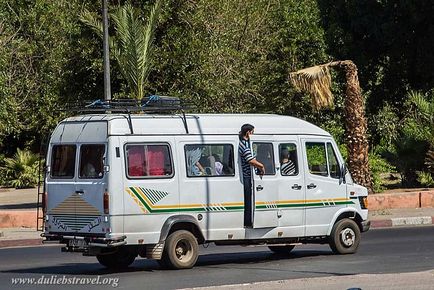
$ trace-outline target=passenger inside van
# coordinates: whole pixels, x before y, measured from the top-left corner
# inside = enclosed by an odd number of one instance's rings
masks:
[[[202,148],[198,147],[195,148],[191,149],[190,149],[186,151],[187,163],[188,176],[197,176],[204,175],[207,173],[206,172],[203,165],[202,165],[200,161],[202,157]]]
[[[288,149],[283,149],[281,152],[281,157],[280,161],[281,165],[281,171],[282,175],[295,175],[296,173],[296,167],[294,163],[291,159],[290,157],[290,153]]]
[[[80,153],[80,178],[101,178],[103,174],[103,159],[105,147],[102,145],[91,144],[89,145],[82,145],[80,148],[81,152]]]

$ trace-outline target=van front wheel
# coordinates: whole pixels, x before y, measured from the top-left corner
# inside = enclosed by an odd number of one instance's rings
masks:
[[[162,263],[163,265],[173,269],[187,269],[192,268],[195,264],[198,258],[198,243],[196,238],[191,232],[184,230],[179,230],[170,234],[166,241],[162,258]]]
[[[361,234],[358,225],[351,219],[346,218],[336,222],[329,237],[329,244],[333,252],[337,254],[351,254],[356,252],[358,248],[360,242],[360,238]]]

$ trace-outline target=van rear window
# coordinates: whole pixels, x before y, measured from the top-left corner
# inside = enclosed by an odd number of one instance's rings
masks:
[[[135,144],[126,146],[127,166],[127,176],[130,178],[161,177],[169,177],[173,176],[173,172],[169,146],[162,144]]]
[[[52,149],[51,172],[51,178],[57,178],[70,179],[74,178],[75,165],[76,149],[76,145],[54,145]]]
[[[103,165],[104,161],[105,145],[93,144],[80,145],[80,162],[79,179],[99,179],[103,177]]]

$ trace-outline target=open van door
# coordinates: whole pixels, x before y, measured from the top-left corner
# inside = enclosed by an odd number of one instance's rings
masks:
[[[271,141],[269,136],[265,137],[255,135],[252,144],[253,153],[257,160],[265,165],[265,174],[261,176],[254,170],[253,175],[254,209],[254,216],[253,227],[257,228],[278,227],[278,214],[277,205],[278,195],[276,175],[276,164],[275,155],[276,149]]]

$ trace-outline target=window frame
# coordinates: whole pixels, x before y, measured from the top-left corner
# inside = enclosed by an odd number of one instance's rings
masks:
[[[263,176],[276,176],[276,166],[274,148],[274,142],[270,141],[271,142],[263,141],[253,141],[251,151],[252,149],[252,156],[254,153],[254,152],[253,148],[255,144],[269,144],[271,145],[272,153],[273,168],[273,172],[272,174],[270,173],[268,174],[264,173]],[[254,157],[257,161],[263,163],[257,159],[257,153]],[[256,170],[253,171],[254,175],[258,175],[256,172]],[[279,163],[280,165],[280,160]]]
[[[128,180],[135,180],[156,179],[172,179],[175,175],[175,168],[173,159],[172,148],[169,142],[128,142],[124,144],[124,157],[125,171],[125,175]],[[156,145],[156,146],[160,145],[167,146],[168,150],[170,163],[172,171],[171,175],[164,175],[158,176],[160,175],[150,176],[129,176],[128,169],[129,164],[128,161],[127,146],[131,146],[130,145],[134,146],[141,145],[147,145],[145,146],[152,145]]]
[[[322,141],[314,140],[316,141],[310,140],[306,140],[304,143],[304,148],[306,156],[306,160],[307,170],[309,174],[317,177],[328,178],[330,177],[329,166],[328,158],[327,153],[327,142],[329,141],[321,140]],[[307,144],[321,144],[325,145],[322,147],[324,148],[326,165],[327,175],[316,174],[312,173],[309,167],[309,162],[307,150]]]
[[[72,143],[68,144],[52,144],[51,150],[50,153],[51,154],[50,159],[51,157],[50,164],[50,173],[49,175],[50,179],[67,180],[75,180],[76,176],[77,151],[77,147],[78,147],[76,143]],[[53,168],[54,168],[53,164],[54,160],[53,155],[54,149],[55,147],[59,147],[62,146],[72,146],[75,148],[74,161],[74,166],[73,173],[72,177],[57,176],[53,176]]]
[[[78,146],[79,149],[78,152],[79,163],[78,161],[77,176],[77,178],[81,180],[96,180],[103,179],[105,175],[104,169],[106,156],[107,154],[107,144],[103,143],[83,143]],[[81,153],[81,149],[83,146],[87,146],[90,145],[95,145],[104,146],[104,151],[102,163],[102,173],[101,177],[82,177],[81,174],[81,168],[82,162]]]
[[[300,172],[299,167],[299,159],[298,144],[293,141],[291,142],[287,142],[279,143],[278,147],[279,159],[279,168],[280,176],[287,177],[294,177],[299,176]],[[290,144],[295,145],[296,151],[297,162],[296,167],[296,174],[292,175],[283,175],[281,169],[282,165],[280,162],[280,155],[281,149],[283,144]]]
[[[335,179],[340,179],[340,174],[341,168],[340,170],[341,165],[339,161],[338,154],[337,156],[336,151],[332,143],[333,142],[328,141],[324,144],[326,144],[326,153],[327,161],[328,175],[329,173],[328,177]],[[336,177],[331,176],[330,163],[329,158],[328,145],[330,145],[332,149],[332,153],[336,160],[337,164],[338,176]]]
[[[230,143],[212,143],[202,144],[204,143],[199,144],[197,143],[193,144],[189,143],[190,144],[184,144],[183,148],[184,154],[185,169],[186,177],[189,178],[211,178],[218,177],[216,178],[230,177],[234,177],[236,174],[235,153],[234,149],[234,145]],[[233,172],[232,174],[224,175],[189,175],[188,172],[188,164],[186,152],[186,147],[189,146],[198,146],[196,147],[203,146],[229,146],[232,150],[232,161],[234,168],[233,167]]]

